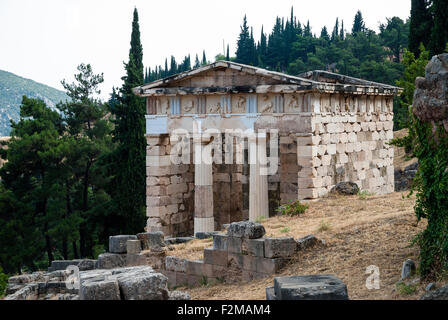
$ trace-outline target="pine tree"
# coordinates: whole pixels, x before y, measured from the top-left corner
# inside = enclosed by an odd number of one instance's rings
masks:
[[[108,121],[104,119],[108,109],[93,95],[101,93],[98,87],[104,80],[102,74],[98,75],[94,74],[90,65],[80,64],[78,68],[79,73],[75,75],[76,82],[70,84],[63,80],[62,84],[71,100],[58,105],[60,111],[65,124],[65,131],[64,138],[69,138],[71,154],[67,154],[67,164],[75,174],[76,178],[69,178],[65,179],[66,201],[74,202],[66,204],[67,217],[71,217],[74,210],[78,212],[82,220],[79,229],[80,257],[93,257],[94,235],[96,231],[96,224],[92,222],[92,212],[96,205],[92,192],[96,193],[102,188],[92,182],[98,180],[98,174],[95,170],[99,159],[102,154],[110,151],[110,133],[111,129]],[[80,198],[80,201],[71,201],[75,196]],[[78,253],[73,249],[75,255]]]
[[[432,9],[433,14],[434,18],[434,24],[432,30],[430,44],[430,51],[431,55],[435,55],[443,53],[445,49],[448,42],[448,0],[433,0]]]
[[[237,43],[236,59],[235,61],[239,63],[246,64],[250,64],[253,60],[253,50],[251,37],[247,23],[247,19],[245,14],[243,21],[243,25],[241,27],[241,31]]]
[[[408,46],[410,51],[416,56],[418,56],[420,52],[419,51],[420,43],[427,47],[429,43],[432,27],[433,22],[431,14],[429,8],[429,0],[412,0],[411,3],[410,31],[409,38],[409,42]]]
[[[2,189],[0,196],[0,262],[7,270],[13,268],[13,272],[21,271],[21,266],[25,264],[33,270],[37,269],[35,262],[42,258],[42,253],[46,252],[48,266],[55,258],[55,249],[57,245],[55,238],[61,234],[51,231],[63,224],[63,214],[59,207],[59,201],[63,197],[62,186],[65,177],[61,175],[65,157],[69,150],[62,140],[63,122],[59,113],[49,108],[41,99],[30,99],[24,96],[20,110],[20,120],[12,123],[11,139],[8,143],[8,151],[2,150],[1,155],[3,159],[8,160],[0,170]],[[16,260],[10,260],[13,256]],[[14,252],[9,250],[19,250]]]
[[[325,40],[327,41],[331,40],[330,39],[326,26],[324,26],[321,31],[321,33],[320,38]]]
[[[134,234],[143,230],[145,223],[145,200],[146,188],[145,157],[146,153],[145,128],[145,103],[144,99],[133,94],[132,89],[143,83],[143,52],[140,37],[138,14],[137,9],[134,9],[131,39],[131,47],[129,53],[129,61],[125,65],[126,74],[123,78],[123,85],[120,91],[118,99],[119,103],[110,107],[111,114],[115,115],[113,136],[117,146],[108,158],[109,162],[109,173],[113,176],[109,191],[112,196],[114,207],[121,218],[121,227],[119,231],[128,234]]]
[[[355,16],[353,25],[352,30],[352,35],[356,35],[357,33],[364,32],[365,30],[365,24],[362,15],[361,11],[358,10]]]

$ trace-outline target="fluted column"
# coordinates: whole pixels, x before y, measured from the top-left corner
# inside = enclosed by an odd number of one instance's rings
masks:
[[[213,182],[211,149],[207,147],[208,142],[199,138],[194,140],[195,173],[195,198],[194,209],[195,207],[194,216],[194,233],[203,232],[214,232],[213,199]]]
[[[249,137],[249,157],[250,169],[249,192],[249,221],[257,221],[260,217],[269,218],[268,186],[267,171],[266,137],[265,133],[258,133],[258,139],[256,139],[256,135]]]

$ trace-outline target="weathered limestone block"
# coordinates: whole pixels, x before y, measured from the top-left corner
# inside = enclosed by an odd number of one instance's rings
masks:
[[[165,268],[167,271],[180,272],[186,272],[186,260],[173,256],[167,256],[165,259]]]
[[[226,267],[227,265],[228,253],[229,252],[225,251],[210,249],[206,248],[205,250],[204,248],[204,264],[217,265]]]
[[[137,234],[137,238],[141,241],[143,250],[149,250],[149,249],[165,247],[166,245],[164,240],[164,236],[163,232],[147,232],[145,233],[141,233]]]
[[[332,275],[314,275],[310,276],[278,277],[274,279],[274,290],[277,300],[348,300],[348,294],[346,285],[338,278]]]
[[[213,249],[217,250],[221,250],[224,251],[228,250],[228,239],[227,235],[221,234],[217,234],[213,235]]]
[[[127,240],[126,245],[128,254],[138,254],[141,252],[142,248],[141,241],[139,240]]]
[[[311,189],[301,189],[299,185],[298,194],[298,199],[300,200],[311,199],[315,199],[318,197],[319,193],[318,194],[318,189],[315,188]]]
[[[264,227],[260,224],[254,222],[246,221],[240,222],[235,222],[231,224],[227,230],[227,235],[230,237],[237,237],[251,239],[257,239],[261,238],[265,235],[265,231]]]
[[[130,253],[126,254],[126,266],[129,267],[138,266],[142,266],[147,265],[147,260],[146,255],[140,253],[138,254],[133,254]]]
[[[80,288],[80,300],[120,300],[120,291],[119,286],[117,280],[105,280],[101,281],[81,281]]]
[[[444,53],[433,57],[426,67],[425,72],[425,78],[418,77],[415,82],[416,88],[414,94],[413,113],[423,122],[448,120],[448,84],[448,54]]]
[[[171,291],[169,294],[169,299],[167,300],[191,300],[191,297],[189,293],[180,291]]]
[[[130,272],[118,277],[118,281],[121,293],[125,301],[126,300],[167,300],[169,297],[169,293],[167,287],[167,279],[162,273],[156,273],[150,268],[146,270],[138,270],[138,272]]]
[[[293,238],[287,237],[282,238],[266,238],[264,242],[265,242],[265,258],[279,258],[290,257],[294,255],[297,249],[297,244]]]
[[[137,237],[134,235],[120,235],[116,236],[110,236],[109,239],[109,252],[112,253],[126,253],[127,240],[137,240]]]
[[[245,254],[252,256],[259,257],[264,257],[265,253],[264,252],[264,239],[243,239],[242,246],[242,253]]]
[[[118,268],[126,266],[126,256],[127,255],[123,254],[105,253],[98,255],[98,269],[109,269]]]

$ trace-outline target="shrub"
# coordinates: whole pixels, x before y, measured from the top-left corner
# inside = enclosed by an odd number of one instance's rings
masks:
[[[410,295],[414,294],[417,290],[417,286],[414,284],[406,284],[402,282],[401,282],[397,284],[397,288],[398,290],[401,295]]]
[[[332,227],[331,226],[330,222],[325,222],[327,221],[322,220],[317,230],[319,232],[323,232],[328,230]]]
[[[297,201],[290,204],[287,204],[278,208],[277,211],[280,215],[284,215],[295,216],[305,213],[309,206],[305,204],[303,204],[299,201]]]
[[[448,135],[442,125],[434,125],[422,122],[412,114],[412,109],[410,115],[409,135],[405,138],[392,140],[392,144],[409,148],[413,156],[417,157],[419,162],[418,170],[412,186],[411,193],[416,193],[415,213],[419,221],[426,219],[428,223],[427,228],[416,237],[413,242],[418,244],[420,248],[420,264],[419,268],[422,278],[436,279],[438,275],[448,270],[448,156]]]
[[[8,279],[8,275],[4,274],[3,271],[2,267],[0,265],[0,296],[1,298],[4,294],[7,286]]]

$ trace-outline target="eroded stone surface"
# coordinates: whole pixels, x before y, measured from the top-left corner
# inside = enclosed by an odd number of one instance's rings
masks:
[[[278,300],[348,300],[348,294],[346,285],[338,278],[333,275],[311,275],[309,276],[278,277],[274,279],[274,289],[275,295]]]
[[[112,253],[126,253],[127,247],[127,240],[137,240],[137,237],[134,235],[118,235],[116,236],[110,236],[109,239],[109,252]]]
[[[426,67],[425,72],[425,78],[419,77],[416,80],[416,89],[414,93],[413,112],[421,121],[437,121],[448,120],[448,54],[444,53],[433,57]]]
[[[227,230],[228,237],[235,237],[251,239],[257,239],[262,238],[265,234],[265,228],[260,224],[254,222],[248,221],[244,221],[240,222],[235,222],[230,225]]]

